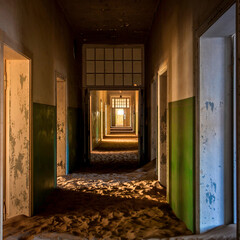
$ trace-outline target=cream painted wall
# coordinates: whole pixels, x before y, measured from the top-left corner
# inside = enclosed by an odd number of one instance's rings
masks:
[[[75,70],[77,64],[73,56],[73,37],[69,26],[66,20],[55,1],[41,0],[24,0],[20,1],[16,0],[0,0],[0,40],[9,45],[16,50],[23,53],[32,59],[33,101],[39,103],[51,105],[55,105],[55,70],[67,78],[68,91],[72,93],[69,96],[69,105],[74,107],[79,105],[78,96],[79,92],[78,90],[77,75]]]
[[[149,42],[147,46],[147,74],[147,81],[146,85],[149,85],[155,74],[162,68],[167,67],[169,78],[169,101],[175,101],[193,96],[194,87],[193,86],[193,45],[192,30],[193,26],[192,7],[192,1],[186,0],[181,1],[181,4],[176,4],[176,0],[172,0],[168,1],[160,1],[159,11],[155,20]]]
[[[153,24],[149,40],[146,46],[146,86],[150,86],[152,80],[157,72],[163,68],[167,67],[169,78],[169,102],[177,101],[194,96],[194,62],[194,31],[200,28],[202,24],[206,21],[214,10],[221,7],[220,5],[224,3],[233,2],[232,0],[214,0],[210,1],[206,0],[198,1],[200,0],[184,0],[179,3],[179,1],[173,0],[161,1]]]

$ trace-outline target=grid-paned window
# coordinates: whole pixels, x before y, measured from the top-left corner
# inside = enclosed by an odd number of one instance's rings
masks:
[[[120,108],[118,109],[129,108],[130,106],[130,99],[128,98],[112,98],[112,108]]]
[[[96,47],[89,45],[84,49],[85,53],[85,64],[84,77],[86,86],[133,86],[137,87],[142,85],[143,81],[143,72],[144,67],[143,54],[143,46],[134,46],[130,45],[125,47],[114,47],[105,45],[101,47]]]

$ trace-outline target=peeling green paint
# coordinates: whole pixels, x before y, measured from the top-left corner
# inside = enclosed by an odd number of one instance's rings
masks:
[[[194,231],[194,126],[195,122],[194,118],[195,114],[195,98],[194,97],[186,99],[180,101],[169,103],[169,133],[170,137],[169,141],[170,173],[170,204],[173,210],[178,217],[185,222],[187,226],[190,230]]]

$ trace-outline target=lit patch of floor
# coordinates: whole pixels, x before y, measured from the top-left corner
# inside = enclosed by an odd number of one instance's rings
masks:
[[[77,239],[142,239],[167,237],[190,234],[184,223],[175,216],[166,201],[165,195],[165,191],[156,180],[153,179],[155,169],[153,162],[146,166],[130,173],[124,173],[120,174],[114,173],[105,174],[85,173],[72,174],[58,178],[58,188],[53,192],[39,215],[29,218],[23,217],[12,219],[4,224],[4,238],[15,239],[51,239],[56,239],[56,233],[63,234],[69,234]],[[72,239],[67,237],[64,239]]]
[[[134,142],[138,142],[138,138],[105,138],[101,141],[110,143],[115,142],[128,142],[126,143]]]
[[[104,138],[93,151],[129,151],[138,150],[138,138],[130,138],[125,137],[117,138],[110,137],[112,138]]]

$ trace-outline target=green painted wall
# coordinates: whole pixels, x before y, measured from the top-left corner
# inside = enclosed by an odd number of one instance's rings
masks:
[[[56,107],[42,104],[34,103],[33,106],[33,208],[34,214],[38,212],[40,206],[42,205],[50,191],[56,186],[56,123]]]
[[[72,172],[80,167],[82,158],[81,157],[81,153],[82,147],[80,146],[84,143],[81,143],[81,142],[83,138],[81,138],[81,127],[82,123],[81,118],[81,112],[79,108],[73,108],[69,107],[68,110],[68,154],[67,152],[68,160],[68,167],[67,172],[71,173]]]
[[[169,103],[169,137],[170,135],[169,143],[170,173],[170,204],[173,210],[178,217],[185,222],[187,226],[190,230],[194,231],[194,153],[194,128],[195,122],[194,118],[195,114],[195,97]]]

